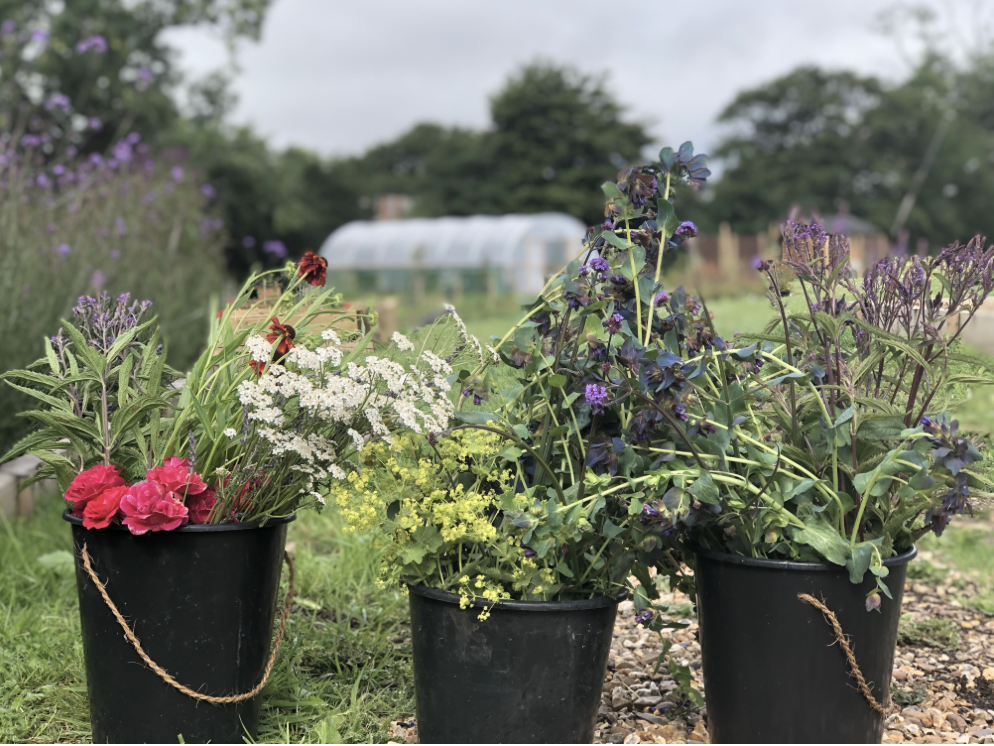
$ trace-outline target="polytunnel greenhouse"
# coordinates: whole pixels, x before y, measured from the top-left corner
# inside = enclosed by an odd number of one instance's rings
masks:
[[[320,253],[328,262],[328,271],[338,288],[348,291],[403,292],[453,292],[532,295],[540,291],[547,277],[560,269],[578,254],[586,230],[584,224],[569,215],[558,213],[540,213],[532,215],[513,214],[350,222],[335,230],[322,245]]]

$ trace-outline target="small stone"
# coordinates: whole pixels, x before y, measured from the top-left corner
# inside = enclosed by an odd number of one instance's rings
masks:
[[[615,744],[620,744],[624,743],[626,737],[625,734],[619,733],[613,733],[609,735],[609,742]]]
[[[662,700],[662,696],[658,695],[651,696],[643,696],[634,701],[634,707],[650,707],[658,705]]]
[[[907,679],[908,673],[902,670],[895,670],[893,673],[893,678],[897,681],[904,681]]]
[[[960,732],[964,731],[967,727],[967,723],[961,716],[954,712],[947,712],[945,715],[945,719],[948,724],[956,730]]]
[[[642,742],[639,736],[635,733],[631,733],[624,739],[623,744],[639,744]]]

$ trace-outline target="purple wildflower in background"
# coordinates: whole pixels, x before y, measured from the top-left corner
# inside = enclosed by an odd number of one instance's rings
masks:
[[[609,271],[610,267],[609,263],[602,257],[598,256],[590,260],[589,265],[593,270],[600,272],[605,272]]]
[[[37,175],[36,180],[36,184],[40,187],[44,187],[49,184],[49,180],[46,174],[42,173]]]
[[[3,21],[0,25],[0,34],[4,35],[8,35],[12,34],[16,32],[17,26],[16,22],[10,19]]]
[[[84,53],[93,50],[100,54],[107,52],[108,46],[106,39],[101,35],[94,35],[81,40],[77,43],[75,48],[77,53]]]
[[[256,243],[256,239],[252,236],[244,236],[242,240],[242,246],[247,249],[255,248]]]
[[[106,281],[106,276],[101,270],[97,270],[92,273],[90,284],[93,288],[98,291],[102,289]]]
[[[71,104],[69,97],[61,93],[55,93],[45,102],[44,107],[49,112],[59,109],[66,113],[70,112]]]
[[[103,160],[102,156],[98,153],[95,152],[90,154],[89,159],[90,164],[94,166],[98,166],[102,164]]]
[[[282,241],[276,240],[270,240],[263,243],[263,251],[274,256],[275,258],[282,259],[288,257],[288,251]]]
[[[148,204],[152,203],[156,199],[157,193],[155,190],[151,190],[144,195],[142,199],[143,203]]]
[[[151,82],[154,76],[152,71],[148,66],[143,66],[139,68],[137,75],[140,82],[146,83]]]
[[[127,235],[128,233],[127,223],[123,217],[119,217],[115,219],[115,225],[118,235],[123,237]]]
[[[606,387],[596,384],[587,384],[585,390],[585,400],[592,408],[595,413],[600,413],[606,408],[609,396]]]
[[[178,182],[183,180],[184,176],[184,169],[180,166],[174,166],[171,170],[171,175],[174,181]]]
[[[97,117],[90,117],[87,123],[87,125],[91,130],[96,131],[100,131],[103,127],[103,123],[101,119]]]
[[[114,341],[124,333],[139,325],[142,317],[152,305],[151,301],[132,302],[130,295],[126,293],[112,301],[106,291],[101,291],[96,297],[81,296],[73,310],[74,319],[91,346],[103,352],[109,350]]]
[[[216,195],[216,189],[209,183],[205,183],[200,187],[200,191],[203,196],[208,199],[213,199]]]
[[[72,251],[71,247],[67,243],[63,243],[58,246],[56,250],[56,254],[62,257],[65,257],[70,255]]]
[[[698,230],[695,224],[690,221],[683,221],[675,231],[673,235],[685,238],[692,238],[698,236]]]
[[[60,164],[56,164],[52,170],[54,175],[58,176],[62,176],[65,172],[65,167]]]
[[[664,304],[668,302],[670,297],[666,291],[661,291],[654,296],[653,303],[657,307]]]
[[[39,43],[43,44],[47,44],[49,37],[49,33],[42,29],[36,29],[30,32],[30,41]]]
[[[21,137],[21,144],[28,148],[33,147],[38,147],[41,143],[41,138],[36,135],[32,134],[26,134]]]
[[[115,144],[112,151],[114,158],[121,162],[127,163],[133,159],[133,151],[131,143],[127,142],[125,139]]]
[[[111,259],[116,259],[120,258],[121,254],[122,253],[118,250],[116,249],[109,251],[109,255]]]

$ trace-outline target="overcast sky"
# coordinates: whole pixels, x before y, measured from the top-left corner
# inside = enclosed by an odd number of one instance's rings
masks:
[[[890,0],[515,0],[480,2],[461,0],[275,0],[259,43],[243,43],[236,54],[241,70],[234,86],[241,100],[233,119],[251,124],[277,146],[302,145],[325,155],[355,154],[398,135],[419,121],[481,128],[488,124],[488,98],[517,67],[538,57],[569,63],[588,73],[607,73],[611,89],[632,117],[647,122],[654,137],[671,145],[691,138],[700,153],[713,146],[722,132],[713,120],[737,91],[765,82],[803,63],[859,70],[896,80],[909,69],[894,40],[874,31],[875,17],[894,3]],[[228,54],[219,38],[201,30],[171,31],[169,39],[181,52],[181,67],[192,77],[226,66]],[[978,0],[929,0],[940,12],[943,28],[965,36],[978,28]]]

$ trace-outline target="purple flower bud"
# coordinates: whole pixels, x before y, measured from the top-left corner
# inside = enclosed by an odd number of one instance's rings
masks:
[[[593,270],[600,272],[605,272],[609,271],[610,267],[609,263],[603,257],[597,256],[590,260],[589,265]]]
[[[865,604],[867,611],[879,610],[881,605],[881,598],[879,593],[872,593],[867,596]]]
[[[655,295],[653,302],[656,307],[660,306],[668,302],[670,297],[668,293],[663,290]]]
[[[635,618],[635,622],[638,624],[644,624],[652,619],[655,613],[651,610],[647,609],[638,613]]]
[[[695,224],[689,221],[683,221],[674,232],[674,236],[679,236],[685,238],[691,238],[698,235],[698,230]]]
[[[681,404],[675,404],[671,407],[674,413],[680,421],[687,421],[689,418],[686,408]]]
[[[578,276],[583,277],[590,273],[590,267],[587,265],[581,265],[578,271]]]
[[[624,320],[620,314],[614,313],[607,319],[601,322],[602,324],[608,331],[612,335],[620,333],[622,324]]]

